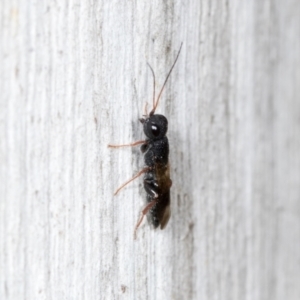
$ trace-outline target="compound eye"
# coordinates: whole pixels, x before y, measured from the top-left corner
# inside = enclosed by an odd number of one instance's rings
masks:
[[[160,130],[157,125],[152,124],[151,127],[151,133],[154,134],[152,135],[156,137],[159,136],[160,132]]]

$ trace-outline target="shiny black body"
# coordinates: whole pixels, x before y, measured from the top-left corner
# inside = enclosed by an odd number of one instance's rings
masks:
[[[141,147],[141,150],[144,154],[144,163],[149,169],[144,176],[144,187],[147,194],[147,202],[150,203],[155,201],[148,214],[148,220],[156,229],[159,225],[163,229],[169,220],[170,214],[170,188],[172,183],[169,177],[169,146],[168,139],[165,135],[167,131],[168,123],[167,119],[162,115],[156,114],[148,117],[146,120],[142,119],[140,120],[144,125],[144,131],[148,138]]]
[[[150,222],[156,229],[159,225],[162,230],[166,225],[170,217],[170,189],[172,185],[172,182],[170,178],[169,161],[169,144],[166,135],[168,128],[168,121],[165,116],[155,113],[164,88],[177,61],[182,47],[182,42],[174,62],[168,73],[161,89],[156,99],[155,86],[155,76],[152,67],[148,64],[153,76],[153,107],[149,114],[147,114],[147,109],[145,109],[146,112],[144,116],[140,121],[143,125],[143,130],[147,138],[146,140],[133,142],[134,143],[119,145],[107,145],[112,148],[117,148],[127,146],[132,146],[141,145],[141,150],[144,155],[144,159],[145,167],[137,174],[118,188],[113,195],[115,195],[124,187],[144,173],[144,188],[147,194],[147,204],[143,210],[140,218],[135,227],[134,235],[136,239],[136,232],[142,222],[145,215],[147,215]]]

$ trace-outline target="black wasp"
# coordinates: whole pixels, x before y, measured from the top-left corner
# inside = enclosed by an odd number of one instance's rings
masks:
[[[167,75],[163,85],[155,101],[155,75],[152,67],[148,64],[153,76],[153,107],[149,114],[145,113],[144,118],[140,118],[139,120],[143,125],[144,132],[147,138],[144,140],[135,142],[130,144],[118,145],[107,145],[112,148],[141,145],[141,151],[144,155],[144,159],[145,167],[137,174],[118,188],[114,194],[115,195],[124,187],[129,183],[144,173],[144,181],[143,179],[144,188],[147,194],[147,204],[142,211],[142,215],[135,226],[134,236],[136,237],[136,232],[142,221],[145,215],[149,212],[148,219],[156,229],[159,225],[161,229],[164,229],[167,224],[170,217],[170,190],[172,183],[170,178],[169,153],[169,146],[168,139],[166,135],[168,127],[168,121],[165,116],[155,113],[157,107],[162,93],[172,71],[178,59],[182,47],[182,43],[175,60],[170,70]]]

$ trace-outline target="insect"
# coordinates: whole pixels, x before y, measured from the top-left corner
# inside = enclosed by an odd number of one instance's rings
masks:
[[[133,177],[120,186],[115,192],[114,195],[118,194],[119,191],[135,179],[144,174],[143,184],[147,195],[147,204],[142,211],[142,213],[135,227],[134,234],[134,238],[136,238],[136,232],[143,220],[144,216],[148,214],[148,221],[156,228],[160,226],[161,229],[164,229],[168,222],[170,217],[170,190],[172,183],[170,176],[169,153],[169,146],[168,139],[166,135],[168,128],[168,121],[166,117],[160,114],[155,114],[161,96],[166,84],[177,61],[182,47],[182,43],[181,45],[174,62],[169,71],[162,87],[157,97],[155,95],[155,75],[151,66],[147,63],[151,71],[153,78],[153,107],[149,114],[147,114],[147,104],[144,117],[139,119],[143,126],[143,131],[146,136],[146,140],[137,141],[129,144],[117,145],[107,145],[112,148],[141,145],[141,151],[144,155],[144,159],[145,167]]]

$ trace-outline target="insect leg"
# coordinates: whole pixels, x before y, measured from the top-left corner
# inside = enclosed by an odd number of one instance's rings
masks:
[[[111,148],[116,148],[130,146],[134,146],[142,144],[144,144],[147,142],[144,140],[139,140],[141,141],[137,141],[129,144],[115,145],[109,144],[108,147]]]
[[[127,181],[123,184],[115,191],[114,195],[117,195],[118,192],[128,184],[133,181],[133,180],[137,178],[144,173],[150,170],[152,168],[148,167],[146,167],[144,168],[129,180]]]
[[[159,198],[157,198],[153,199],[150,203],[149,202],[146,206],[142,211],[142,214],[135,227],[134,234],[134,239],[136,239],[136,233],[138,228],[142,222],[144,217],[153,206],[157,203],[158,199]]]

